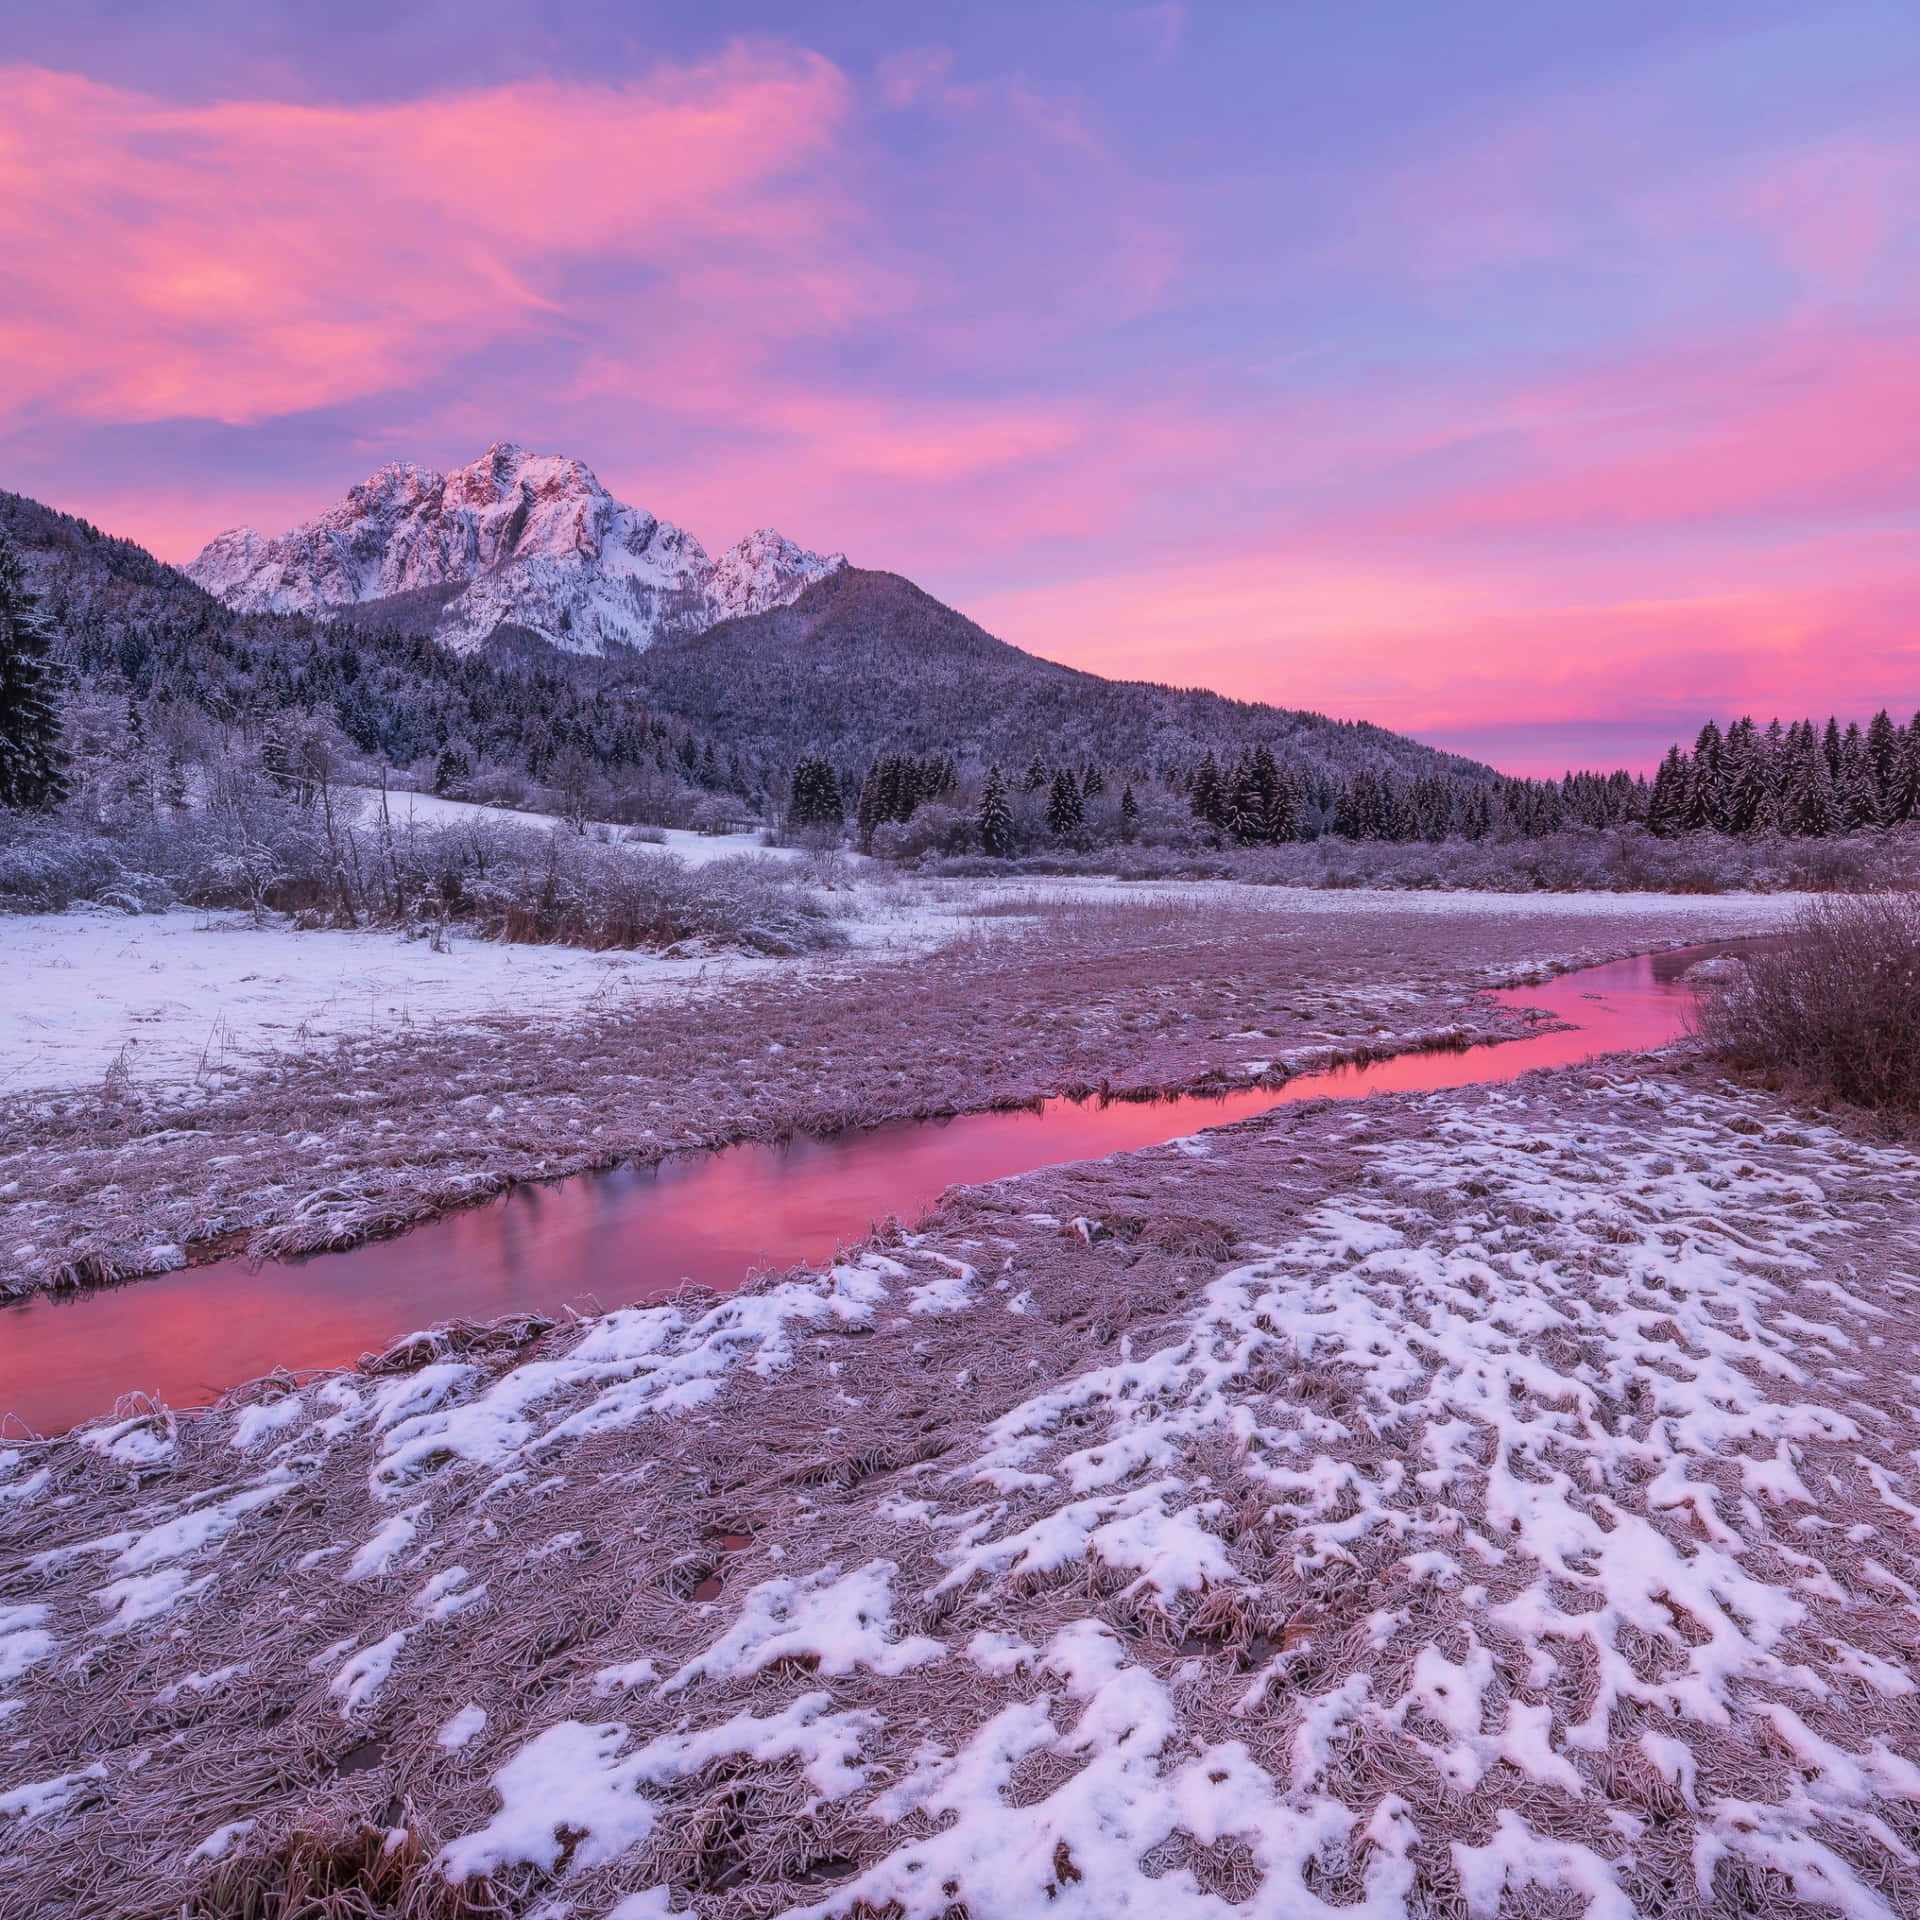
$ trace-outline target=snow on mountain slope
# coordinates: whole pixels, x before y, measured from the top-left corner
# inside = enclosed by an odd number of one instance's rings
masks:
[[[693,535],[615,499],[582,462],[501,443],[471,465],[446,475],[405,462],[390,463],[318,518],[273,539],[243,527],[218,535],[186,569],[189,576],[236,610],[315,614],[425,588],[464,586],[439,615],[436,637],[462,650],[478,645],[503,624],[525,628],[572,652],[603,653],[611,644],[644,648],[665,634],[698,632],[720,620],[785,604],[813,582],[845,566],[845,557],[811,554],[771,529],[759,530],[713,561]]]

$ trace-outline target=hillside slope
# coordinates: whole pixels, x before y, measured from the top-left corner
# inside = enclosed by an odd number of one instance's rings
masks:
[[[1109,680],[1036,657],[1000,640],[896,574],[848,568],[810,586],[792,604],[659,644],[626,670],[652,703],[769,761],[788,764],[804,752],[820,752],[841,765],[862,765],[880,751],[949,752],[961,760],[1022,766],[1036,753],[1043,761],[1158,769],[1264,742],[1284,757],[1336,774],[1362,767],[1493,779],[1491,770],[1378,727],[1147,682]]]
[[[478,650],[460,651],[426,637],[456,586],[427,586],[326,617],[236,610],[139,547],[22,496],[0,492],[0,524],[20,546],[81,685],[199,708],[223,723],[253,722],[281,708],[308,707],[335,721],[360,749],[403,767],[460,741],[483,763],[542,776],[557,751],[572,745],[606,771],[660,759],[667,746],[690,778],[706,779],[710,760],[742,794],[780,783],[801,753],[818,753],[856,774],[883,751],[950,754],[965,764],[1080,764],[1157,772],[1264,742],[1305,770],[1338,778],[1362,768],[1491,780],[1491,770],[1374,726],[1154,684],[1107,680],[1023,653],[896,575],[846,568],[812,584],[791,603],[636,651],[616,647],[605,659],[562,651],[525,627],[504,625]]]

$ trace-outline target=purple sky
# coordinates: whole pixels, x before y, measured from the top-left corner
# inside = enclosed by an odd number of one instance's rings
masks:
[[[721,545],[759,524],[906,574],[1011,640],[1059,659],[1375,719],[1522,771],[1649,760],[1708,714],[1920,707],[1920,126],[1920,17],[1910,5],[1569,5],[769,7],[138,4],[73,0],[9,24],[0,89],[0,480],[183,558],[238,520],[277,532],[396,455],[452,466],[503,437],[585,458],[615,491]]]

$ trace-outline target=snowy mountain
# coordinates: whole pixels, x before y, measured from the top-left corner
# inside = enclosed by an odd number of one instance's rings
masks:
[[[811,584],[847,566],[844,556],[811,554],[770,528],[749,535],[714,559],[691,534],[615,499],[582,462],[502,443],[471,465],[446,475],[400,461],[384,467],[323,515],[274,539],[244,527],[220,534],[184,571],[236,611],[318,614],[423,590],[454,589],[437,618],[435,637],[460,650],[478,646],[502,625],[527,629],[568,651],[603,655],[612,645],[644,649],[661,637],[701,632],[719,621],[784,606]]]

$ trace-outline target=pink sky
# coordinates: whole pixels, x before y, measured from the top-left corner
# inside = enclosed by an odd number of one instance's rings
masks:
[[[337,86],[241,78],[212,94],[90,70],[83,55],[0,68],[0,480],[183,559],[237,521],[278,532],[394,456],[454,465],[503,437],[585,458],[615,491],[721,545],[757,524],[910,576],[1016,644],[1099,671],[1192,683],[1400,727],[1530,772],[1596,759],[1641,765],[1707,715],[1919,707],[1920,139],[1852,97],[1790,113],[1795,51],[1730,35],[1495,93],[1478,111],[1350,151],[1206,117],[1205,35],[1172,14],[1096,74],[949,44],[825,46],[764,32],[634,59],[617,75],[548,69],[353,97]]]

